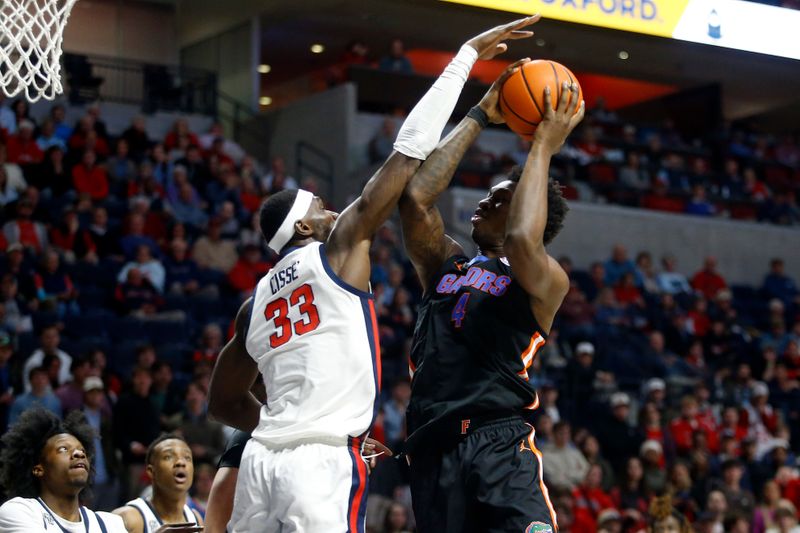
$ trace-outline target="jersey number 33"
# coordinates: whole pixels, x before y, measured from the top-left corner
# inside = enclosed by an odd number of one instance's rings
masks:
[[[294,335],[303,335],[316,329],[320,322],[318,311],[314,301],[314,296],[311,286],[307,284],[303,284],[295,289],[288,298],[279,298],[268,303],[264,311],[267,322],[274,321],[276,332],[269,336],[270,348],[277,348],[288,342]],[[290,307],[297,308],[301,316],[299,320],[292,322],[289,316]]]

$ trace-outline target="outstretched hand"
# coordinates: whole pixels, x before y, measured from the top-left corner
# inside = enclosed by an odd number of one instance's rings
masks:
[[[552,108],[551,91],[549,85],[544,88],[544,115],[534,134],[533,147],[543,148],[551,155],[558,152],[568,136],[584,117],[585,111],[585,103],[578,98],[578,85],[564,82],[561,88],[561,94],[556,109]]]
[[[494,82],[478,104],[481,109],[486,113],[489,122],[496,124],[500,124],[505,122],[499,107],[499,96],[502,88],[507,79],[525,64],[531,61],[530,58],[525,58],[515,62],[507,67],[504,71]]]
[[[529,38],[535,34],[531,31],[521,29],[539,21],[541,17],[537,14],[529,17],[522,18],[506,24],[495,27],[469,40],[466,44],[475,49],[478,53],[478,58],[484,60],[491,59],[507,50],[507,45],[502,41]]]

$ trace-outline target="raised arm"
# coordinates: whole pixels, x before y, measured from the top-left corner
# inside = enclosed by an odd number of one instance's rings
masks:
[[[566,83],[562,86],[561,96],[556,110],[552,108],[550,90],[546,88],[544,97],[545,109],[544,118],[537,128],[529,155],[510,204],[507,222],[504,249],[516,279],[530,296],[534,315],[541,326],[549,331],[554,316],[569,287],[568,277],[556,260],[548,255],[545,249],[544,234],[548,216],[549,167],[552,156],[558,152],[569,134],[582,119],[585,111],[583,102],[578,102],[577,89]]]
[[[413,174],[436,147],[444,127],[455,105],[472,66],[478,58],[488,59],[508,48],[503,40],[529,37],[534,33],[521,29],[539,20],[538,16],[525,18],[494,28],[467,41],[432,87],[414,108],[402,126],[395,143],[395,149],[386,162],[368,182],[359,198],[341,213],[327,242],[327,256],[332,268],[344,281],[357,288],[364,290],[368,287],[370,268],[368,257],[371,240],[375,232],[388,218]]]
[[[240,307],[235,320],[234,335],[222,350],[218,358],[212,374],[209,393],[209,412],[218,421],[246,432],[251,432],[256,426],[259,419],[261,404],[250,390],[258,375],[257,365],[247,352],[245,343],[253,302],[252,296]]]
[[[507,78],[520,66],[530,60],[526,58],[514,63],[496,80],[477,106],[478,110],[474,109],[459,123],[437,147],[415,174],[401,196],[399,205],[405,248],[418,274],[423,290],[427,288],[433,277],[446,258],[461,252],[461,246],[453,239],[444,233],[444,225],[436,203],[441,194],[446,190],[460,161],[487,122],[499,123],[503,121],[499,113],[497,104],[500,89]]]

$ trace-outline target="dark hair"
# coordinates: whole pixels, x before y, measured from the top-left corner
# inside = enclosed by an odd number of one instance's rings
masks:
[[[259,213],[260,228],[263,236],[268,243],[277,232],[285,218],[289,213],[294,203],[298,193],[298,190],[282,190],[272,195],[262,203]]]
[[[178,440],[187,444],[186,440],[181,436],[177,434],[173,433],[164,433],[155,439],[148,447],[145,458],[145,465],[149,465],[152,464],[152,460],[155,449],[158,445],[167,440]]]
[[[546,245],[550,243],[562,229],[565,218],[569,208],[563,196],[560,183],[552,178],[548,178],[547,205],[547,220],[542,241]],[[510,172],[508,176],[509,180],[515,183],[519,182],[521,175],[523,169],[519,166],[515,166]]]
[[[90,483],[94,472],[93,468],[95,431],[88,423],[81,411],[71,411],[62,422],[55,414],[40,407],[34,407],[23,412],[18,420],[2,438],[3,449],[0,453],[0,483],[8,498],[17,497],[33,498],[39,495],[40,489],[38,481],[32,474],[33,467],[41,462],[41,456],[48,439],[56,435],[67,433],[74,436],[83,446],[90,463]]]
[[[74,374],[75,370],[76,370],[82,366],[87,364],[91,365],[91,361],[88,357],[80,356],[76,356],[72,361],[70,367],[70,373]]]
[[[32,381],[34,375],[38,373],[45,374],[46,376],[47,372],[47,369],[43,366],[39,366],[32,368],[28,373],[28,381]]]

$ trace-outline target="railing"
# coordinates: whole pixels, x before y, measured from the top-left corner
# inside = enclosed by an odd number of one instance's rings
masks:
[[[179,111],[212,115],[217,115],[217,82],[215,73],[198,69],[178,66],[151,64],[130,60],[65,53],[63,69],[67,82],[70,101],[77,103],[95,99],[106,101],[141,105],[144,112],[152,112],[158,110]]]
[[[298,141],[295,146],[295,161],[298,176],[302,178],[308,177],[304,171],[308,172],[327,186],[331,187],[333,183],[334,166],[332,158],[327,153],[311,144],[304,141]]]

